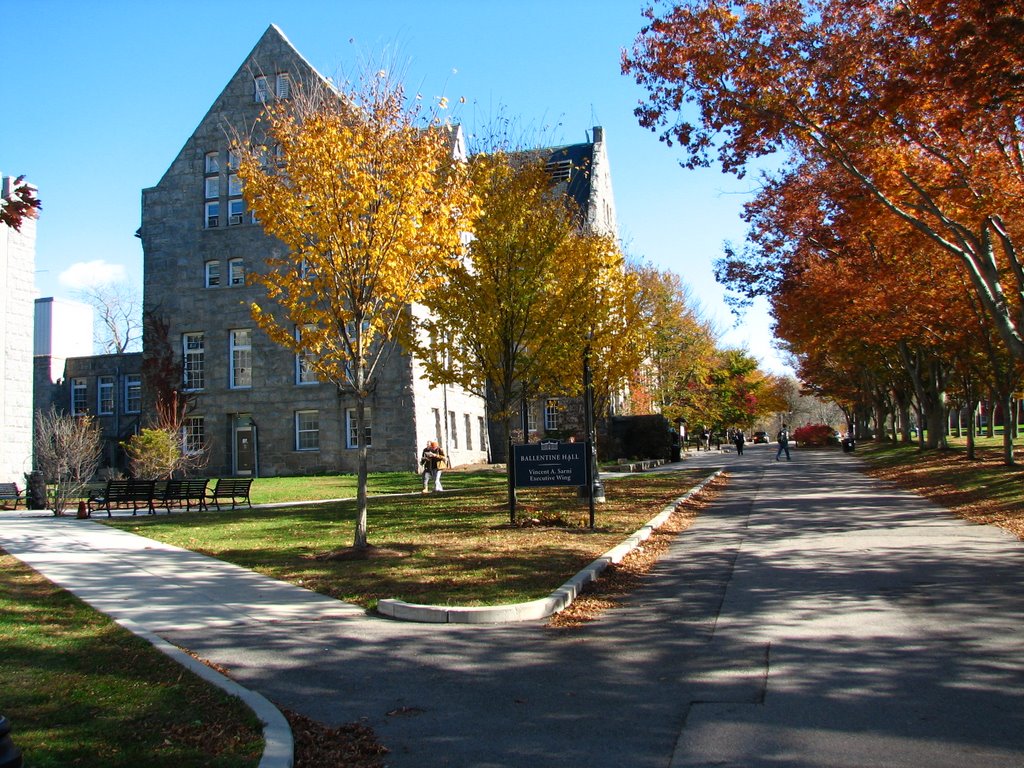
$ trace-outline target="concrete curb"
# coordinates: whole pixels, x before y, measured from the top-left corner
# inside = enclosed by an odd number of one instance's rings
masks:
[[[476,606],[458,607],[415,604],[395,599],[380,599],[377,608],[378,613],[399,620],[427,623],[445,623],[478,624],[509,623],[543,619],[568,607],[588,583],[596,579],[608,566],[619,562],[663,524],[679,505],[701,490],[725,470],[721,467],[667,506],[646,524],[618,545],[595,560],[545,598],[522,603],[493,606]]]
[[[292,768],[294,759],[294,744],[291,728],[284,716],[271,702],[261,695],[242,686],[186,653],[179,648],[131,620],[114,618],[117,623],[134,634],[144,639],[173,660],[208,682],[220,688],[230,695],[238,698],[251,709],[262,724],[265,743],[264,751],[257,768]]]

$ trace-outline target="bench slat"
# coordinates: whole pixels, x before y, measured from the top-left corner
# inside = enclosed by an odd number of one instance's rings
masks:
[[[87,504],[91,514],[92,504],[96,504],[105,508],[110,518],[112,505],[132,505],[133,515],[137,514],[140,504],[144,506],[150,514],[155,514],[154,499],[156,492],[156,482],[151,480],[142,480],[127,479],[123,480],[108,480],[105,489],[98,495],[90,495]]]
[[[218,478],[213,489],[212,498],[219,511],[220,507],[220,499],[231,499],[232,509],[236,509],[236,500],[244,500],[250,508],[252,507],[250,497],[252,478],[236,478]]]

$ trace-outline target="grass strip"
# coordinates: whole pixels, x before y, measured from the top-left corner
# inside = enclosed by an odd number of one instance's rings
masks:
[[[34,768],[164,767],[251,768],[259,763],[263,748],[262,728],[249,709],[241,702],[191,674],[158,651],[7,554],[0,554],[0,641],[4,661],[0,684],[0,711],[11,721],[13,742],[23,750],[25,765]]]
[[[203,513],[175,513],[100,521],[158,540],[215,557],[324,594],[372,609],[381,598],[398,598],[409,602],[445,605],[494,605],[542,598],[592,560],[620,542],[705,476],[697,469],[611,479],[606,482],[607,502],[598,506],[594,530],[587,527],[588,507],[578,500],[575,488],[519,490],[519,525],[510,526],[504,477],[492,472],[450,473],[445,486],[465,489],[441,494],[372,497],[369,504],[369,538],[374,547],[363,557],[347,557],[354,530],[355,502],[351,500],[276,508]]]

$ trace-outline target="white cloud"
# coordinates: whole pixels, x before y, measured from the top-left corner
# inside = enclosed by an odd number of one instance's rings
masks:
[[[97,286],[123,282],[128,279],[125,265],[109,263],[103,260],[95,260],[75,263],[60,273],[58,280],[63,287],[73,290],[79,290]]]

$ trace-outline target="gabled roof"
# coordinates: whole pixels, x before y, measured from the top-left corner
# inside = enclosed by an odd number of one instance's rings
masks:
[[[254,99],[254,78],[263,75],[270,76],[286,72],[294,83],[309,86],[313,83],[334,89],[333,83],[317,71],[298,51],[275,24],[271,24],[229,80],[177,155],[180,159],[197,135],[222,134],[227,126],[234,126],[241,130],[245,128],[244,122],[251,126],[262,108],[262,104]],[[243,120],[239,120],[239,114],[247,115]],[[174,168],[173,163],[168,172]]]
[[[594,142],[587,142],[540,149],[541,156],[546,156],[546,161],[549,171],[557,182],[567,183],[566,194],[576,202],[581,213],[586,216],[591,195],[591,170],[593,166]]]

